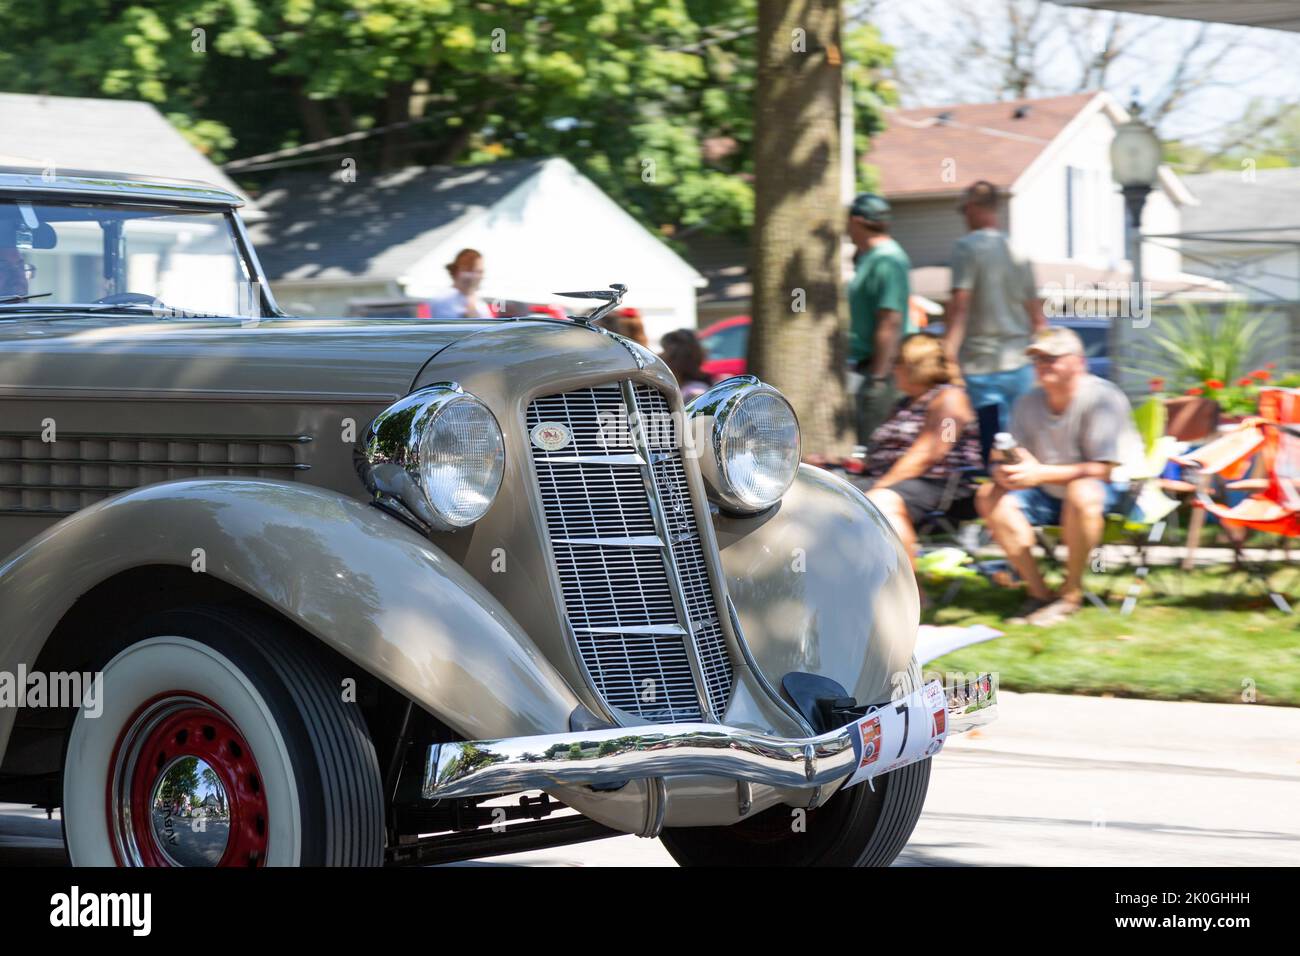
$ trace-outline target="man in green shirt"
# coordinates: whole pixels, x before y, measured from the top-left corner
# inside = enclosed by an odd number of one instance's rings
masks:
[[[858,442],[865,445],[873,431],[889,417],[899,397],[893,384],[892,369],[898,343],[903,336],[912,332],[908,304],[910,293],[910,260],[902,248],[889,234],[890,206],[882,196],[863,192],[855,198],[849,209],[848,232],[859,252],[855,273],[848,286],[850,313],[849,358],[851,367],[864,378],[856,394]]]

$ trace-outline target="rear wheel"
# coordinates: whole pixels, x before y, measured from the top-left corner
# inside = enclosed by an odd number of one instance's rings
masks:
[[[271,617],[239,610],[200,607],[165,613],[141,622],[103,671],[102,714],[79,710],[69,737],[64,769],[64,834],[74,865],[173,866],[378,865],[384,854],[383,805],[377,759],[361,713],[355,704],[344,702],[340,680],[299,632]]]

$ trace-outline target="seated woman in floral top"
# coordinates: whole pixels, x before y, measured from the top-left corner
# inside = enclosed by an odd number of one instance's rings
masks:
[[[940,338],[920,332],[903,338],[894,368],[896,386],[907,397],[890,418],[871,435],[866,476],[873,481],[866,496],[876,504],[893,525],[914,560],[917,544],[914,526],[926,515],[944,506],[946,515],[955,522],[975,518],[974,486],[960,470],[982,466],[977,422],[964,388],[953,382],[958,377],[956,367],[946,356]]]

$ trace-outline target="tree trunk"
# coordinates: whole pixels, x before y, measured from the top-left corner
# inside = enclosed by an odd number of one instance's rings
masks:
[[[302,125],[308,142],[314,142],[328,138],[333,135],[326,119],[324,105],[321,100],[312,98],[307,94],[304,82],[300,79],[296,79],[293,84],[294,98]]]
[[[410,128],[403,126],[380,135],[380,167],[384,170],[392,170],[410,164]],[[382,125],[394,125],[408,122],[411,118],[412,82],[395,82],[388,87],[385,98]]]
[[[841,196],[839,117],[841,102],[841,0],[758,0],[759,54],[755,112],[755,225],[753,231],[753,322],[749,347],[749,369],[781,390],[793,405],[801,423],[804,454],[841,455],[848,445],[849,406],[844,386],[845,348],[840,296],[842,230],[846,213]]]

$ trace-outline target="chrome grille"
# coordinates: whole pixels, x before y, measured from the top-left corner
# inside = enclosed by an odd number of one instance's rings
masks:
[[[652,427],[647,430],[647,442],[655,458],[652,471],[671,537],[672,551],[683,596],[699,656],[708,695],[715,714],[722,715],[730,696],[732,685],[732,669],[712,592],[701,540],[690,498],[680,447],[670,428]],[[655,389],[640,384],[635,390],[638,407],[642,415],[654,421],[670,421],[670,411],[665,396]]]
[[[528,430],[544,422],[558,422],[570,429],[571,441],[562,449],[546,451],[529,442],[567,617],[582,660],[597,690],[609,705],[649,721],[675,722],[703,719],[691,658],[694,651],[712,714],[720,719],[730,698],[733,675],[710,586],[710,579],[665,395],[646,385],[633,388],[650,462],[642,456],[630,428],[622,384],[609,384],[535,399],[526,412]],[[661,536],[652,507],[652,495],[657,497],[667,533]]]

